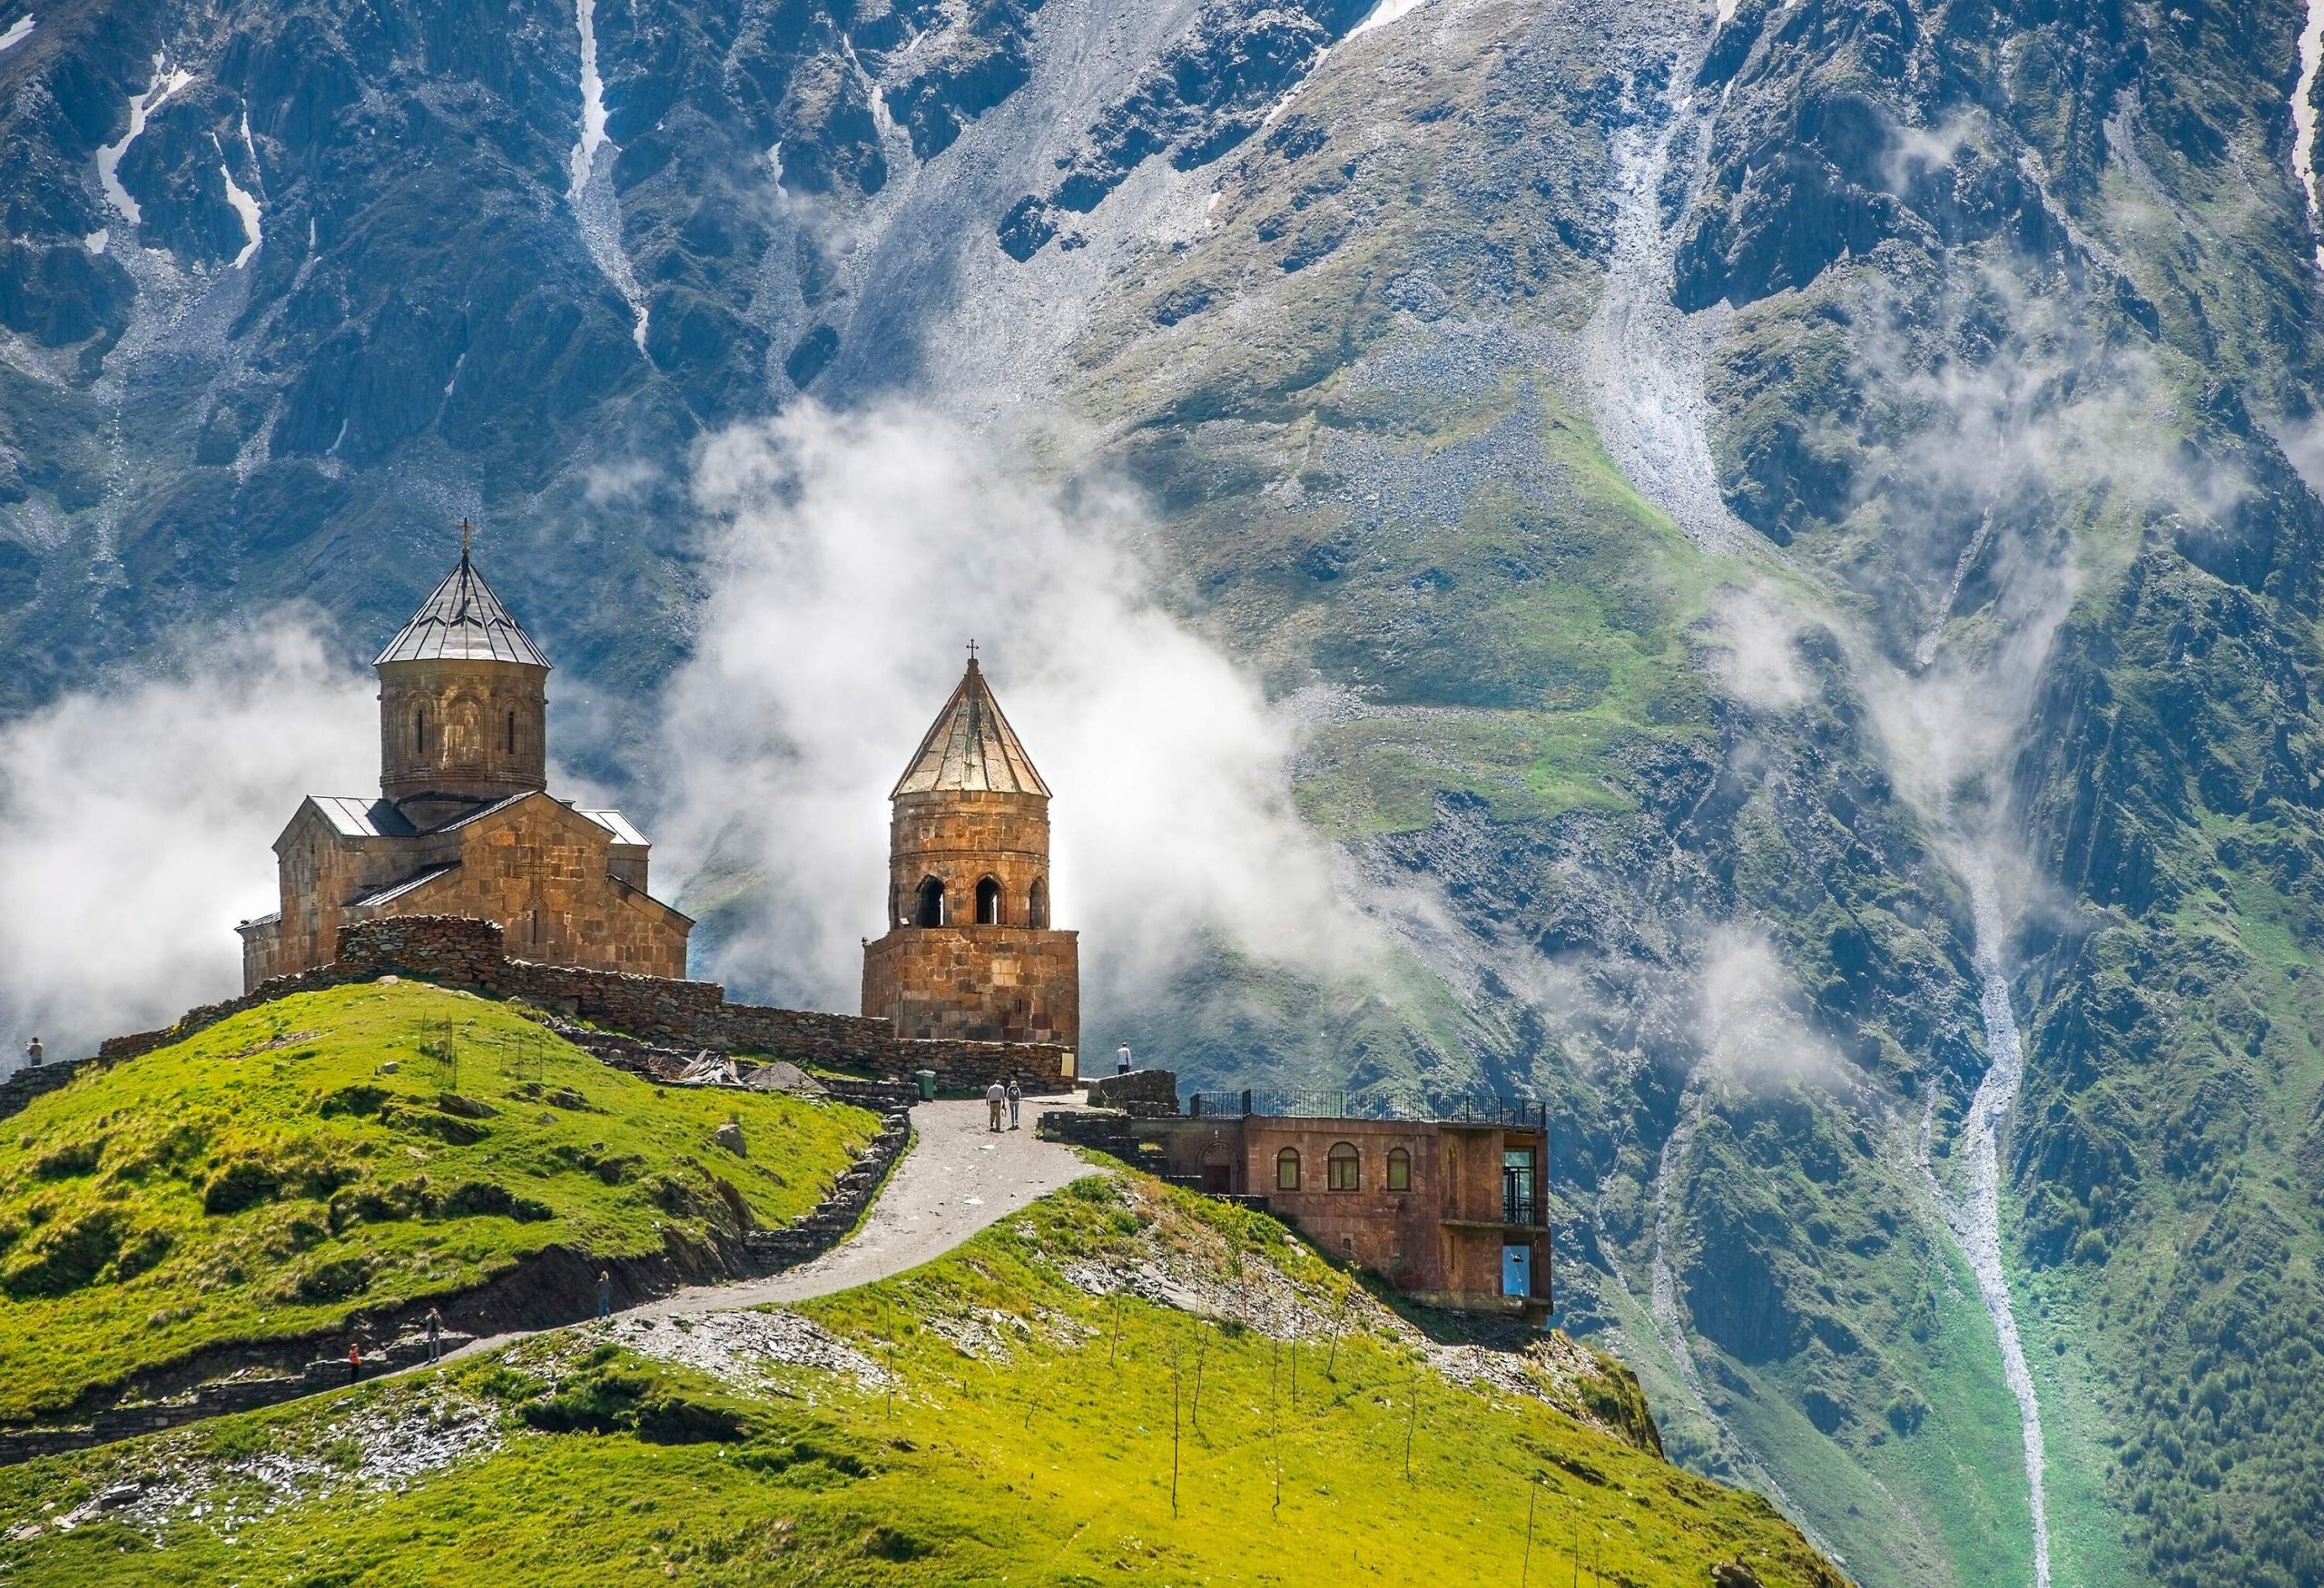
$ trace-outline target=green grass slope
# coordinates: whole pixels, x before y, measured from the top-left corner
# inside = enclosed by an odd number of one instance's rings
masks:
[[[784,1314],[730,1314],[668,1326],[623,1318],[533,1338],[500,1356],[0,1474],[0,1575],[20,1583],[699,1582],[715,1583],[1482,1581],[1836,1585],[1837,1580],[1765,1502],[1686,1474],[1659,1459],[1633,1379],[1557,1335],[1521,1355],[1431,1340],[1267,1220],[1118,1174],[1081,1180],[930,1267]]]
[[[390,981],[289,997],[230,1019],[184,1041],[77,1080],[0,1126],[0,1419],[24,1419],[213,1346],[307,1336],[364,1312],[468,1289],[554,1246],[607,1260],[708,1248],[744,1224],[773,1228],[807,1213],[877,1127],[868,1111],[758,1094],[661,1088],[615,1070],[549,1034],[518,1008],[422,984]],[[747,1157],[724,1151],[712,1135],[729,1118],[741,1124]]]

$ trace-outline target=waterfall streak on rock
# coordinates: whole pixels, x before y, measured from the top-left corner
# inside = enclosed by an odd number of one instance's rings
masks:
[[[1966,577],[1990,542],[1994,521],[1993,509],[1988,506],[1978,528],[1956,561],[1946,593],[1933,616],[1929,626],[1915,649],[1915,662],[1924,670],[1934,662],[1947,622],[1950,618]]]
[[[2038,1400],[2019,1332],[2000,1249],[1999,1138],[2024,1077],[2023,1048],[2001,957],[2002,917],[1992,877],[1974,873],[1969,879],[1975,925],[1977,966],[1982,978],[1981,1011],[1987,1035],[1990,1061],[1963,1123],[1970,1149],[1969,1183],[1964,1202],[1947,1210],[1958,1241],[1975,1275],[1982,1298],[1997,1332],[2005,1378],[2019,1408],[2031,1507],[2036,1588],[2049,1588],[2051,1571],[2043,1477],[2044,1455]]]

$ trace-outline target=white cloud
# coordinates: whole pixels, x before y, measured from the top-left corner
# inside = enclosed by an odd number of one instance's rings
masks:
[[[278,615],[201,647],[200,659],[169,675],[121,688],[76,693],[0,729],[0,1031],[8,1040],[0,1060],[13,1065],[29,1035],[40,1033],[52,1059],[76,1056],[104,1036],[162,1024],[194,1004],[240,991],[238,921],[273,909],[277,892],[271,845],[304,793],[360,793],[376,785],[378,745],[373,682],[330,663],[318,636],[300,620]]]
[[[1733,922],[1713,929],[1700,948],[1698,1016],[1700,1048],[1715,1073],[1751,1085],[1839,1074],[1842,1069],[1827,1041],[1810,1029],[1801,1013],[1801,999],[1770,941],[1761,932]]]
[[[719,528],[695,656],[670,692],[672,797],[660,824],[675,873],[745,871],[760,884],[741,904],[744,930],[704,972],[822,1007],[853,1009],[861,980],[861,939],[884,930],[887,793],[958,679],[971,636],[1002,705],[1053,791],[1054,920],[1083,933],[1084,1008],[1100,1019],[1110,1001],[1150,995],[1206,932],[1237,939],[1275,959],[1329,960],[1365,929],[1334,899],[1326,851],[1299,825],[1288,801],[1289,731],[1253,679],[1158,605],[1133,542],[1143,520],[1126,493],[1030,485],[1003,471],[976,439],[924,411],[899,409],[842,417],[805,405],[775,420],[737,427],[709,442],[696,466],[697,500]]]
[[[1715,593],[1711,600],[1709,628],[1710,671],[1737,700],[1758,709],[1778,711],[1797,706],[1807,697],[1807,680],[1795,648],[1800,629],[1775,590],[1764,584],[1748,587],[1728,586]]]

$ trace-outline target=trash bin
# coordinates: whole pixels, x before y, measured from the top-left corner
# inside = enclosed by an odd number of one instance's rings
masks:
[[[936,1098],[937,1083],[937,1072],[928,1069],[922,1069],[916,1071],[916,1078],[921,1100],[932,1100]]]

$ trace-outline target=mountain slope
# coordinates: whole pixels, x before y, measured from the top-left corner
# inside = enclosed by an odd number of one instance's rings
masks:
[[[194,1037],[75,1080],[11,1119],[0,1159],[0,1287],[9,1327],[0,1356],[0,1419],[49,1421],[135,1386],[172,1390],[243,1365],[220,1360],[239,1347],[306,1340],[503,1278],[546,1253],[675,1278],[736,1272],[742,1232],[804,1218],[877,1127],[864,1110],[763,1094],[655,1088],[575,1050],[508,1006],[417,983],[380,983],[293,996],[230,1018]],[[724,1150],[713,1137],[731,1119],[750,1155]]]
[[[1731,6],[1435,0],[1360,33],[1351,5],[978,4],[468,13],[246,5],[195,15],[61,6],[0,56],[11,147],[0,552],[9,710],[166,643],[174,626],[304,594],[329,603],[350,649],[417,596],[429,523],[484,507],[591,728],[581,764],[651,788],[657,767],[635,735],[701,590],[685,449],[714,427],[814,397],[842,406],[901,395],[980,428],[1076,487],[1140,486],[1170,599],[1300,718],[1299,809],[1337,845],[1344,890],[1396,943],[1392,966],[1328,977],[1226,942],[1129,1021],[1204,1082],[1491,1083],[1554,1102],[1567,1325],[1616,1345],[1645,1381],[1675,1455],[1775,1494],[1865,1583],[2308,1581],[2319,1478],[2306,1366],[2319,1229],[2314,888],[2319,793],[2315,311],[2314,25],[2299,7],[1742,0]],[[116,171],[139,237],[98,166],[155,94]]]
[[[0,1473],[5,1559],[21,1583],[260,1581],[317,1566],[348,1577],[476,1573],[509,1583],[566,1580],[575,1568],[715,1582],[1088,1582],[1113,1573],[1310,1582],[1354,1572],[1417,1573],[1459,1559],[1472,1570],[1595,1571],[1603,1580],[1828,1585],[1837,1580],[1761,1501],[1685,1475],[1658,1459],[1626,1375],[1555,1336],[1521,1354],[1432,1341],[1364,1295],[1274,1224],[1137,1179],[1086,1179],[926,1268],[789,1312],[711,1314],[688,1331],[622,1320],[546,1336],[493,1358],[120,1451]],[[131,1473],[145,1475],[101,1513],[82,1499]]]

